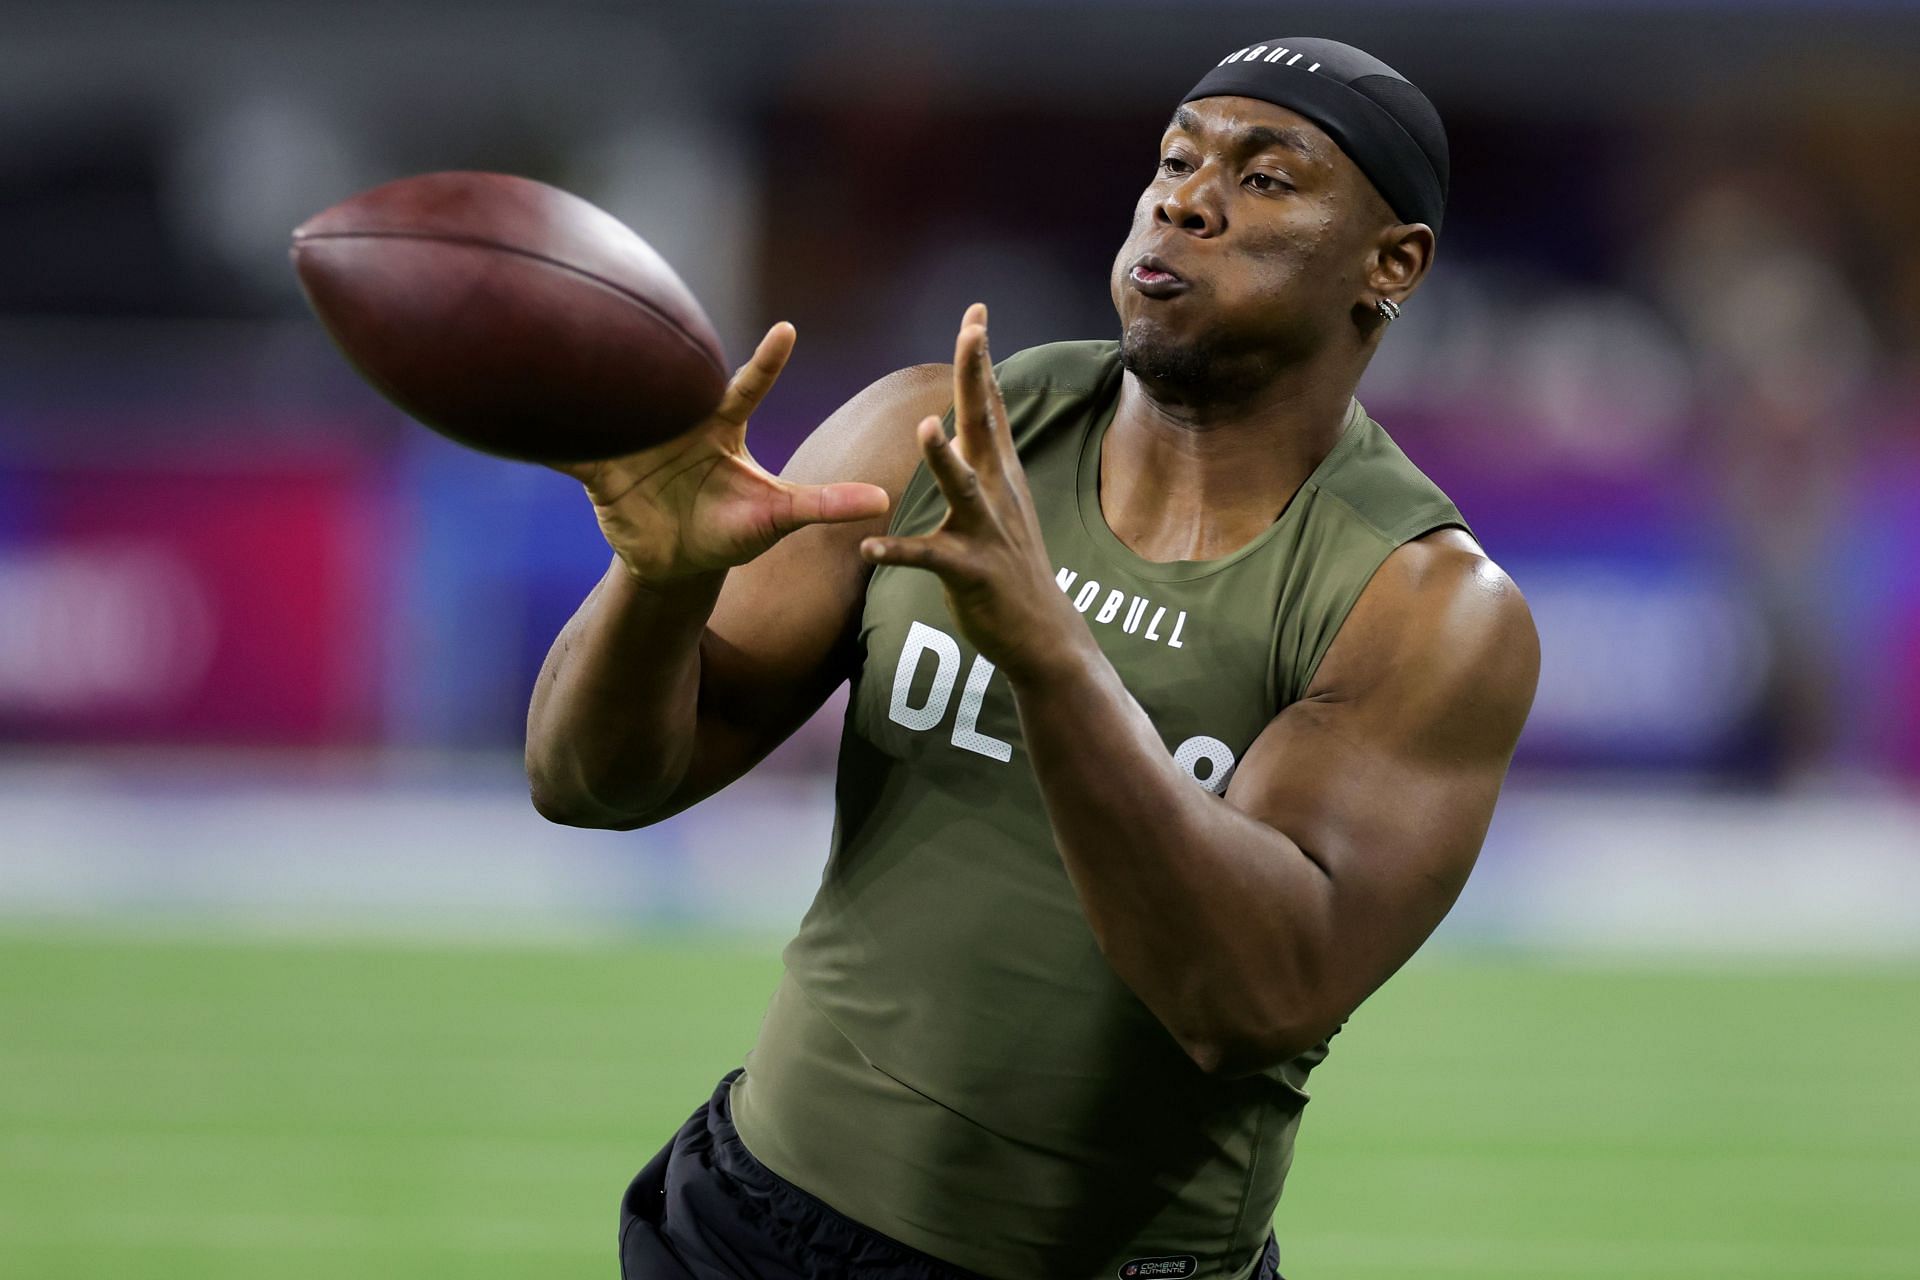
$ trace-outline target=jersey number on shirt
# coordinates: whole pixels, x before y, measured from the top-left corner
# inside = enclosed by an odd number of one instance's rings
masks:
[[[958,640],[937,628],[913,620],[903,645],[891,688],[889,719],[911,731],[931,731],[945,720],[962,663]],[[1005,763],[1011,759],[1012,744],[979,731],[978,720],[995,666],[977,654],[970,666],[953,721],[951,740],[953,746]],[[1224,792],[1236,759],[1229,745],[1216,738],[1199,734],[1182,742],[1172,753],[1176,764],[1214,795]],[[925,657],[931,653],[936,666],[924,702],[913,706],[912,689]]]

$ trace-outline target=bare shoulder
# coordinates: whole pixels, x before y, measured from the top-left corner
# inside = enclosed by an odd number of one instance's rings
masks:
[[[821,423],[796,452],[781,474],[799,484],[858,481],[880,485],[897,502],[920,458],[913,429],[923,417],[943,415],[952,403],[952,365],[938,363],[912,366],[895,371],[867,386]]]
[[[1404,544],[1387,557],[1362,599],[1372,594],[1379,605],[1413,609],[1418,613],[1437,610],[1441,616],[1429,619],[1449,630],[1449,623],[1476,623],[1499,631],[1532,632],[1531,614],[1516,583],[1465,530],[1449,526]]]
[[[860,538],[886,531],[887,514],[867,521],[805,526],[777,542],[766,553],[729,572],[710,620],[703,697],[744,721],[799,688],[799,703],[808,713],[849,670],[843,644],[857,622],[870,570],[856,552]],[[813,431],[783,470],[784,478],[803,485],[855,481],[882,486],[896,507],[919,459],[914,426],[926,415],[943,413],[951,401],[951,365],[928,365],[902,369],[876,381],[851,398]]]
[[[1381,710],[1412,731],[1422,727],[1442,728],[1456,748],[1462,731],[1474,729],[1510,749],[1531,705],[1538,674],[1539,643],[1531,612],[1515,581],[1464,531],[1450,527],[1406,543],[1390,554],[1367,586],[1316,673],[1308,698],[1326,701],[1379,700]]]

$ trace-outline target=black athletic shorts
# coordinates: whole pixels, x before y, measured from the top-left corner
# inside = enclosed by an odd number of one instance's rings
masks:
[[[623,1280],[981,1280],[976,1275],[942,1262],[858,1224],[767,1169],[746,1150],[731,1119],[729,1089],[738,1072],[729,1074],[668,1144],[629,1184],[621,1205],[619,1247]],[[1279,1280],[1277,1246],[1270,1237],[1257,1280]]]

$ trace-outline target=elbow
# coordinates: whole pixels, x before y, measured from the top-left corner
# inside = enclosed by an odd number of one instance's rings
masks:
[[[533,809],[546,821],[559,825],[587,828],[602,826],[596,819],[598,806],[589,806],[587,799],[576,790],[556,786],[551,780],[529,771],[529,794]]]
[[[533,808],[544,819],[554,824],[590,829],[603,828],[607,825],[601,818],[600,813],[592,809],[578,795],[571,795],[534,780],[530,786],[530,797]]]
[[[634,812],[604,803],[590,788],[576,781],[558,779],[551,770],[541,768],[530,756],[527,763],[527,775],[532,806],[541,817],[554,824],[586,829],[629,830],[648,824],[645,812]]]

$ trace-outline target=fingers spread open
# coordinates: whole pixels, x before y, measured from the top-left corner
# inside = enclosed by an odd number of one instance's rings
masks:
[[[1007,459],[1015,457],[1009,419],[1003,395],[995,374],[986,331],[983,322],[978,363],[979,374],[982,384],[982,396],[986,406],[990,431]]]
[[[980,480],[978,474],[951,441],[947,439],[939,418],[929,417],[922,420],[917,428],[918,443],[939,489],[948,502],[949,508],[957,512],[972,508],[980,499]]]
[[[866,562],[878,565],[892,565],[925,569],[937,573],[952,572],[956,553],[950,541],[939,534],[912,537],[880,536],[865,538],[860,545],[860,553]]]
[[[956,341],[954,364],[954,415],[956,436],[969,461],[978,468],[996,465],[992,420],[987,390],[991,382],[991,368],[986,355],[985,307],[980,303],[969,308]]]
[[[775,525],[783,534],[811,524],[853,522],[878,518],[886,514],[890,502],[886,490],[870,484],[853,482],[839,482],[820,485],[781,485],[785,501],[776,508]]]
[[[770,391],[791,355],[796,339],[796,331],[790,323],[782,321],[774,325],[762,339],[751,358],[738,370],[729,384],[716,411],[716,416],[736,426],[744,427],[749,417]]]

